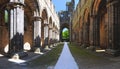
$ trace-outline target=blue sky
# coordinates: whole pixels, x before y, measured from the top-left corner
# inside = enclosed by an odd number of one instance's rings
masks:
[[[62,32],[66,31],[67,29],[68,31],[68,28],[64,28]]]
[[[66,2],[70,2],[72,0],[52,0],[52,1],[55,6],[55,8],[57,12],[62,10],[66,10]],[[76,6],[79,0],[75,0],[75,1]]]

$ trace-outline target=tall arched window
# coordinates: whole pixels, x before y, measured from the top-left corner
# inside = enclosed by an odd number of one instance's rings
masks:
[[[7,10],[5,10],[4,13],[5,24],[8,24],[9,18],[9,14]]]

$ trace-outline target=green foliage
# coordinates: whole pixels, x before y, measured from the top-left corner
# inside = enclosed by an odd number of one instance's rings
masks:
[[[88,50],[87,50],[83,48],[81,48],[75,44],[71,43],[73,44],[69,44],[69,46],[70,50],[74,57],[85,58],[83,59],[90,59],[92,60],[95,59],[93,60],[97,59],[101,59],[101,58]],[[89,57],[90,58],[88,58],[88,57]]]
[[[62,32],[62,38],[65,39],[69,39],[69,30],[66,30]]]
[[[8,13],[5,9],[5,17],[4,15],[5,19],[5,23],[8,23]]]

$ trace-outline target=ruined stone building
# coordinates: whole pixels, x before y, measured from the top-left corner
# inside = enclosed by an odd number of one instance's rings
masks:
[[[70,0],[72,1],[66,3],[66,10],[62,10],[59,12],[60,24],[60,40],[63,41],[65,40],[63,39],[62,38],[62,32],[64,28],[67,28],[69,31],[70,35],[69,38],[71,35],[71,29],[72,25],[71,27],[72,23],[71,25],[72,14],[74,10],[75,5],[75,1],[74,0]],[[66,40],[66,41],[70,41],[70,38]]]
[[[0,53],[3,54],[13,54],[18,52],[22,52],[27,49],[28,50],[34,49],[38,48],[43,49],[47,46],[51,46],[49,45],[56,43],[58,40],[59,42],[59,18],[56,12],[55,11],[54,6],[52,2],[52,0],[0,0]]]
[[[74,13],[73,19],[72,22],[73,26],[72,24],[72,41],[76,43],[85,47],[91,47],[105,49],[110,50],[111,52],[116,54],[117,53],[120,51],[120,0],[80,0]]]

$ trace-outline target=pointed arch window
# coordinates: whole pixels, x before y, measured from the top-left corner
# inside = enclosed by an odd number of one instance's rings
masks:
[[[4,13],[5,24],[8,24],[9,20],[9,14],[7,10],[5,10]]]

